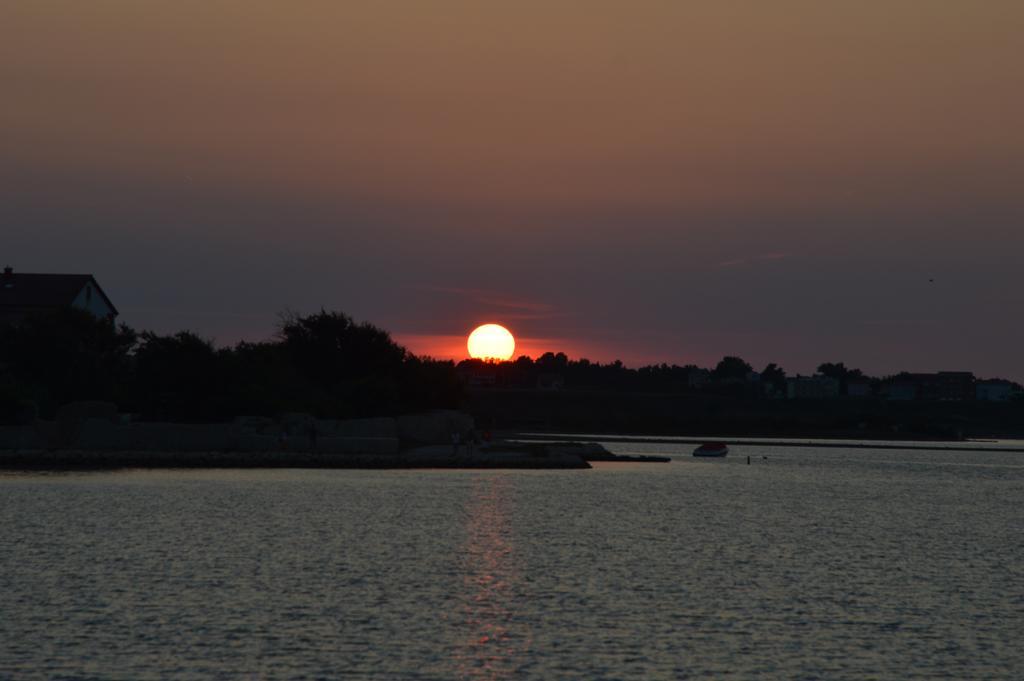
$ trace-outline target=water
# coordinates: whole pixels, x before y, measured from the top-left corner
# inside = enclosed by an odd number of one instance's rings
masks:
[[[0,473],[0,678],[149,679],[180,678],[735,678],[1022,678],[1024,665],[1024,454],[785,449],[743,445],[724,461],[681,457],[669,464],[604,464],[591,471],[138,471],[64,474]],[[692,446],[627,444],[612,446],[620,452],[684,454]]]

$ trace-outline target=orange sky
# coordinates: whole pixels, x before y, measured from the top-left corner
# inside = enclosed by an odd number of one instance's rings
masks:
[[[95,272],[130,323],[165,330],[187,326],[225,342],[268,335],[279,310],[337,308],[391,329],[402,338],[458,336],[483,318],[514,325],[522,338],[558,340],[596,358],[699,363],[728,352],[805,371],[820,361],[843,360],[870,370],[965,368],[1024,377],[1022,304],[1024,235],[1024,4],[1017,0],[743,1],[688,3],[666,0],[355,2],[8,0],[0,8],[0,215],[3,255],[17,270]]]

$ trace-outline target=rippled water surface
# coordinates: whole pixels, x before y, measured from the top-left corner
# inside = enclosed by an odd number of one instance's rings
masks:
[[[727,460],[677,459],[667,464],[606,464],[589,471],[135,471],[75,474],[0,474],[0,678],[635,678],[1023,678],[1024,657],[1024,454],[758,448],[738,446]],[[690,446],[617,444],[617,451],[684,454]]]

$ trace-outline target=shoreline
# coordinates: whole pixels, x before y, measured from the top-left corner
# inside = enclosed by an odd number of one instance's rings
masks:
[[[992,447],[983,444],[992,444],[992,440],[976,441],[978,446],[972,446],[958,440],[936,441],[907,440],[905,445],[893,440],[880,440],[874,443],[868,440],[808,439],[738,438],[712,437],[704,438],[661,436],[588,434],[584,436],[570,433],[552,433],[548,434],[536,432],[520,433],[509,432],[500,434],[502,438],[515,442],[534,443],[546,442],[575,437],[601,443],[626,444],[652,444],[701,445],[707,443],[721,443],[733,445],[749,445],[763,447],[820,448],[940,451],[955,451],[1024,453],[1024,446]]]
[[[457,453],[448,445],[423,446],[392,453],[319,452],[304,450],[224,451],[58,449],[0,450],[0,470],[104,470],[130,468],[155,469],[196,468],[233,468],[396,469],[496,469],[579,470],[592,468],[590,461],[662,463],[671,461],[670,457],[617,455],[594,443],[564,442],[535,444],[503,443],[499,446],[462,448]]]
[[[420,469],[424,468],[467,469],[590,469],[590,464],[579,456],[567,454],[535,455],[516,452],[452,453],[449,447],[446,453],[419,453],[415,451],[397,454],[332,454],[292,451],[232,452],[202,451],[105,451],[62,449],[58,450],[14,450],[0,451],[0,470],[103,470],[129,468],[158,469],[191,468],[235,468],[244,469],[267,468],[366,469]]]

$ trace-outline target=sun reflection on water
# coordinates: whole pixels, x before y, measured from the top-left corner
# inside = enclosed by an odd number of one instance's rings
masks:
[[[504,475],[481,475],[475,479],[467,511],[466,537],[460,561],[462,569],[465,598],[459,605],[459,643],[454,656],[455,667],[461,678],[482,679],[497,679],[511,677],[525,661],[531,638],[527,624],[517,618],[517,606],[521,598],[521,571],[515,546],[509,511],[512,503],[512,492],[509,478]]]

